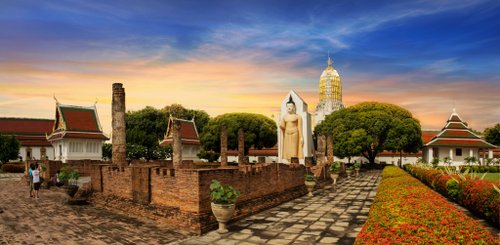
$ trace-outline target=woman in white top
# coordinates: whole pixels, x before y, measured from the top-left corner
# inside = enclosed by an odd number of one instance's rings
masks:
[[[33,181],[35,193],[35,199],[38,199],[39,197],[40,181],[40,167],[37,163],[36,165],[38,167],[33,166],[33,170],[32,173],[33,177]]]

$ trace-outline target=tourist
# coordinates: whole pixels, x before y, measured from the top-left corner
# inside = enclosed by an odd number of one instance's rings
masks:
[[[33,177],[32,172],[34,168],[34,164],[32,163],[31,163],[29,168],[28,169],[28,175],[30,191],[30,197],[34,197],[33,192],[34,187],[33,184]]]
[[[63,185],[65,185],[61,182],[60,181],[59,177],[60,173],[60,170],[57,170],[56,174],[53,178],[53,182],[55,186],[59,187]]]
[[[34,189],[35,199],[38,199],[39,197],[39,191],[41,183],[40,180],[40,167],[37,163],[36,165],[33,165],[32,169],[33,181],[33,185]]]

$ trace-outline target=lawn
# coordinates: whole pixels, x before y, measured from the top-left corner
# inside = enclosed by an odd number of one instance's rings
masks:
[[[485,175],[484,180],[489,180],[493,181],[500,182],[500,173],[486,173],[486,177]],[[479,177],[483,176],[481,175],[483,174],[478,174]]]

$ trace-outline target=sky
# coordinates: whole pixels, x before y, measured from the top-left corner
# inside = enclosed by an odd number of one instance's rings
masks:
[[[182,104],[185,108],[204,110],[212,116],[230,112],[247,112],[278,116],[281,101],[291,89],[304,98],[312,114],[319,99],[319,77],[326,66],[329,53],[342,80],[344,105],[350,106],[365,101],[394,103],[407,109],[419,120],[423,129],[441,129],[454,108],[471,127],[480,131],[500,121],[500,2],[478,0],[368,1],[247,1],[230,0],[226,1],[96,1],[50,0],[44,1],[0,0],[0,117],[55,118],[55,96],[61,104],[91,106],[96,103],[104,133],[111,134],[111,89],[114,82],[124,83],[127,110],[138,110],[148,106],[159,108],[175,103]]]

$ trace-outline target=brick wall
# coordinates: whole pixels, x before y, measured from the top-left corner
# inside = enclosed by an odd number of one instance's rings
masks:
[[[95,191],[103,193],[98,195],[97,202],[102,202],[128,212],[135,212],[143,216],[145,211],[150,215],[161,217],[174,227],[190,232],[200,234],[217,227],[217,222],[211,212],[210,201],[210,186],[212,179],[216,179],[225,184],[231,185],[240,191],[241,195],[236,205],[237,209],[233,220],[244,217],[303,195],[307,192],[304,185],[304,175],[306,170],[304,166],[292,166],[274,163],[266,166],[258,165],[248,165],[243,168],[229,167],[214,169],[174,169],[154,164],[142,165],[136,164],[132,167],[127,167],[122,170],[108,165],[97,165],[93,167],[92,186]],[[115,197],[132,205],[117,204]]]

